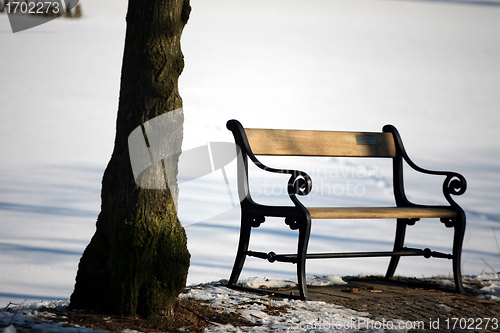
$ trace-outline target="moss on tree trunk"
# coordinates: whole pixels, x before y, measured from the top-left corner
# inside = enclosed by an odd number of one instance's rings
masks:
[[[189,256],[185,232],[178,219],[173,197],[169,190],[151,190],[137,186],[132,171],[128,147],[128,137],[133,130],[147,121],[167,112],[181,108],[182,104],[177,83],[184,66],[183,56],[180,47],[181,34],[190,12],[189,0],[129,0],[127,26],[114,151],[103,176],[102,187],[102,204],[94,236],[84,252],[79,265],[74,292],[71,297],[71,307],[96,310],[121,315],[140,315],[153,318],[173,314],[174,303],[179,293],[184,289],[189,265]],[[176,160],[166,166],[168,175],[176,174]],[[182,118],[177,117],[175,129],[182,136]]]

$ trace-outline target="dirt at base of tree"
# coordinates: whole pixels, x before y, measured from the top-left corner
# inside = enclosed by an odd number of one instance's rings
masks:
[[[83,327],[112,332],[119,332],[125,329],[135,330],[141,332],[178,332],[182,331],[197,332],[201,332],[212,322],[220,324],[230,324],[234,326],[255,326],[255,324],[250,322],[235,314],[229,313],[222,313],[197,300],[191,299],[179,299],[176,305],[175,314],[172,318],[164,318],[160,321],[153,322],[138,316],[130,317],[120,317],[97,313],[78,311],[70,311],[49,309],[45,310],[52,313],[56,316],[52,320],[56,322],[63,322],[65,326],[72,327],[76,325]]]

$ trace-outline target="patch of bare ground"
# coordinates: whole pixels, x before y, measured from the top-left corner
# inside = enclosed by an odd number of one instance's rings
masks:
[[[81,311],[72,311],[64,309],[44,309],[54,315],[50,320],[60,323],[64,326],[73,327],[77,326],[112,332],[119,332],[125,329],[135,330],[141,332],[151,333],[156,332],[202,332],[211,323],[226,324],[230,324],[234,326],[256,326],[256,324],[248,321],[234,313],[229,313],[210,307],[208,303],[203,303],[197,300],[188,298],[178,300],[175,310],[175,315],[171,318],[162,318],[162,320],[152,322],[139,316],[127,317],[113,316],[101,313],[97,313]],[[33,331],[29,331],[35,333],[40,333]]]

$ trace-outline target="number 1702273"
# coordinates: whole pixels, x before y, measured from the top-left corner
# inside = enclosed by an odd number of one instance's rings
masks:
[[[474,329],[478,330],[485,329],[497,329],[500,327],[498,318],[447,318],[445,321],[446,325],[446,329],[459,329],[463,330],[468,329]]]
[[[64,11],[61,7],[61,3],[57,1],[22,2],[14,1],[6,1],[5,5],[5,9],[8,14],[54,14],[58,14]]]

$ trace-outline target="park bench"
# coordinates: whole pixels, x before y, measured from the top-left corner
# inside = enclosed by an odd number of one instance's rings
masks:
[[[327,258],[378,257],[386,256],[391,258],[385,277],[392,278],[401,256],[419,256],[451,259],[456,290],[459,294],[464,292],[461,277],[461,253],[466,223],[466,217],[464,212],[451,196],[463,194],[466,190],[466,179],[461,175],[454,172],[431,171],[421,168],[411,161],[406,152],[399,134],[393,125],[385,125],[382,132],[350,132],[243,128],[238,120],[229,120],[226,127],[232,132],[238,149],[238,190],[240,198],[241,214],[240,238],[234,265],[227,285],[232,288],[264,292],[266,291],[242,287],[237,282],[247,256],[266,259],[270,262],[285,262],[297,264],[297,278],[300,295],[295,296],[301,299],[308,299],[305,267],[306,259]],[[278,169],[266,166],[255,155],[294,156],[360,157],[367,158],[392,158],[395,207],[306,207],[298,200],[297,195],[302,196],[309,194],[312,188],[312,181],[309,175],[303,171]],[[396,219],[395,241],[392,251],[376,252],[317,253],[307,253],[312,219]],[[259,227],[267,217],[283,217],[285,223],[293,230],[298,230],[297,251],[292,254],[277,254],[273,252],[261,252],[249,250],[251,229]],[[258,168],[274,173],[289,174],[287,189],[292,204],[286,206],[272,206],[260,204],[254,201],[250,195],[248,175],[248,160],[252,161]],[[437,252],[427,249],[419,249],[404,247],[404,241],[407,225],[412,225],[421,218],[438,218],[447,228],[454,228],[452,254]],[[403,160],[416,171],[426,174],[446,176],[442,187],[448,206],[433,206],[414,204],[407,199],[403,183]]]

